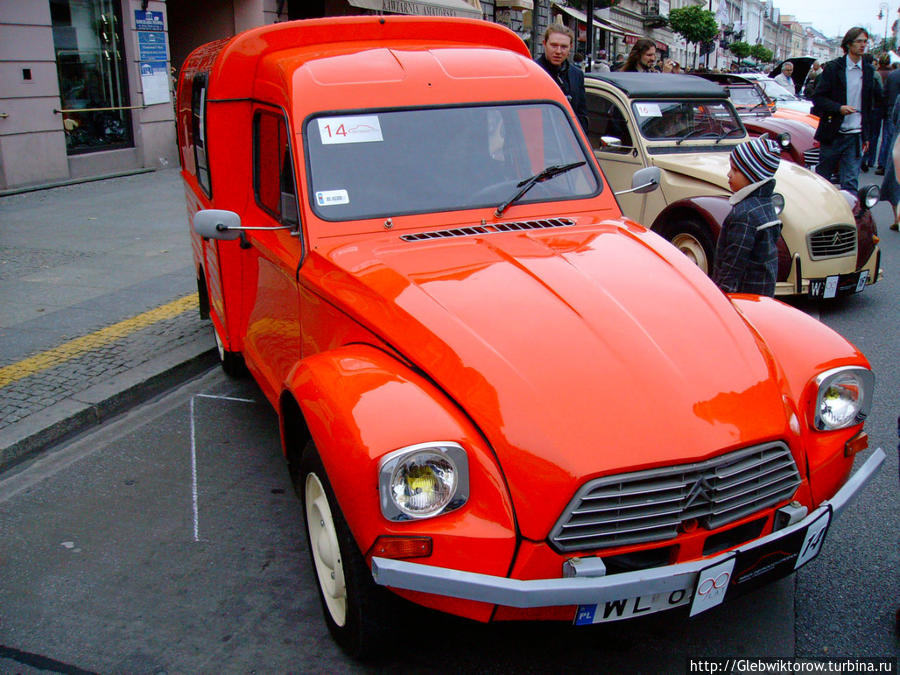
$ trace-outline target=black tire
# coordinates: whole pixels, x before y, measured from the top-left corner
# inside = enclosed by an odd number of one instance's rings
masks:
[[[708,228],[695,218],[689,217],[683,217],[666,223],[661,229],[659,233],[690,259],[708,275],[712,273],[714,250],[713,242]]]
[[[309,441],[300,464],[298,491],[303,505],[309,554],[316,580],[324,617],[330,633],[341,648],[353,658],[363,660],[379,656],[389,645],[395,634],[396,596],[374,582],[371,572],[350,531],[342,514],[314,444]]]
[[[220,364],[225,374],[230,377],[238,378],[246,376],[247,372],[244,360],[240,353],[226,350],[214,326],[214,335]]]

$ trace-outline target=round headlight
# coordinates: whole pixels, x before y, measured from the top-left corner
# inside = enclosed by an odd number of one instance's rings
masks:
[[[822,374],[816,380],[818,387],[815,411],[815,427],[820,430],[834,430],[848,427],[864,422],[871,406],[872,393],[874,388],[874,375],[866,369],[852,367],[835,369]]]
[[[428,443],[401,449],[385,457],[380,464],[379,486],[382,512],[386,518],[394,521],[427,518],[458,508],[468,499],[468,472],[465,451],[456,443]]]
[[[784,209],[785,205],[785,200],[782,194],[778,193],[773,193],[772,198],[772,203],[775,210],[776,215],[780,215]]]
[[[791,137],[789,133],[785,132],[778,135],[777,140],[780,145],[783,149],[789,148],[791,144]]]
[[[876,205],[880,198],[880,188],[876,185],[869,185],[861,188],[858,193],[859,199],[865,208],[870,209]]]

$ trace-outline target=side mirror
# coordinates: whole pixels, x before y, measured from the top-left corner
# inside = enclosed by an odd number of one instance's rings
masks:
[[[234,212],[226,210],[211,209],[197,211],[193,220],[193,228],[198,235],[207,239],[230,240],[238,239],[241,235],[241,225],[240,216]]]
[[[658,188],[661,180],[661,170],[657,167],[646,167],[637,171],[633,174],[632,185],[631,189],[614,192],[617,195],[631,193],[642,194],[652,192]]]
[[[613,136],[607,136],[605,135],[600,138],[602,145],[601,147],[613,146],[614,147],[622,147],[622,141],[620,138]]]

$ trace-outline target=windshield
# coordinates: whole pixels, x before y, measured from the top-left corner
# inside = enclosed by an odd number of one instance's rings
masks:
[[[550,166],[585,163],[569,171],[561,172],[535,185],[518,203],[589,197],[600,190],[600,182],[563,109],[551,104],[530,104],[399,110],[318,117],[307,121],[304,137],[308,156],[308,177],[313,210],[324,220],[339,221],[497,206],[516,192],[518,185]]]
[[[641,133],[647,140],[675,140],[681,142],[688,139],[737,138],[743,136],[743,127],[730,103],[716,100],[670,101],[634,101],[633,110]]]
[[[767,101],[758,89],[754,86],[728,86],[730,101],[740,110],[751,109],[755,108],[759,106],[758,110],[762,112],[767,106]]]

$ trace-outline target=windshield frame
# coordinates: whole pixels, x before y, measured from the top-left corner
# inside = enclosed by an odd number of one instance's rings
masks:
[[[299,132],[305,167],[305,203],[317,219],[330,223],[345,223],[377,221],[380,229],[382,223],[395,217],[459,212],[487,209],[494,210],[503,199],[486,198],[475,205],[466,204],[432,205],[426,208],[399,209],[394,211],[373,211],[363,214],[331,215],[316,202],[316,189],[322,190],[323,186],[317,186],[314,165],[315,156],[320,148],[310,149],[310,134],[318,134],[317,120],[324,118],[388,115],[396,113],[475,109],[514,108],[553,108],[567,122],[570,135],[571,145],[565,148],[566,152],[578,148],[577,157],[573,152],[573,159],[585,160],[585,167],[590,174],[584,178],[594,183],[594,190],[580,194],[550,197],[538,190],[518,201],[516,205],[523,205],[592,199],[604,192],[606,182],[581,134],[573,117],[558,101],[547,99],[537,100],[483,101],[447,104],[379,107],[375,108],[328,110],[315,111],[302,120]],[[525,151],[526,147],[518,148],[512,146],[513,151]],[[509,197],[510,192],[502,197]],[[547,167],[541,166],[538,171]]]
[[[649,145],[666,144],[676,144],[680,146],[692,147],[698,145],[705,147],[709,145],[720,145],[726,142],[746,140],[747,132],[740,115],[729,98],[699,98],[642,98],[629,100],[635,127],[644,143]],[[645,131],[642,121],[651,117],[639,114],[637,106],[642,104],[663,105],[667,104],[690,105],[695,109],[701,105],[721,105],[729,112],[735,123],[734,129],[741,129],[743,133],[739,136],[733,133],[717,140],[717,135],[697,135],[691,136],[690,132],[679,136],[668,136],[664,137],[648,136]]]

